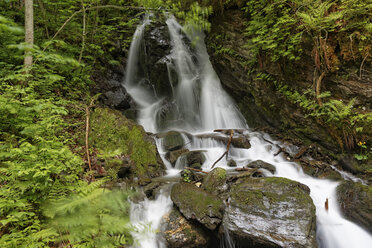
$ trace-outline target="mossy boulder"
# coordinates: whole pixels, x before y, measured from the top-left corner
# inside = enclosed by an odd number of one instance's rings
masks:
[[[258,160],[254,161],[248,164],[246,167],[251,168],[261,168],[265,169],[269,171],[273,174],[275,173],[276,169],[274,165],[268,163],[261,160]]]
[[[177,183],[172,187],[171,194],[171,198],[173,202],[179,209],[182,214],[189,220],[196,220],[202,224],[209,229],[213,230],[221,223],[223,215],[224,205],[221,199],[210,193],[198,187],[193,184],[187,183]]]
[[[225,169],[221,168],[216,168],[209,172],[208,174],[204,179],[202,184],[204,189],[209,192],[216,194],[218,194],[222,193],[227,190],[226,180],[227,178],[227,174]]]
[[[310,189],[306,186],[297,182],[288,179],[272,177],[273,178],[242,178],[232,185],[229,195],[229,203],[224,215],[223,223],[223,227],[237,239],[248,247],[250,245],[257,247],[317,247],[317,243],[315,237],[315,226],[316,220],[315,207],[309,195]]]
[[[355,183],[351,181],[343,181],[337,188],[337,197],[341,210],[346,218],[364,227],[372,234],[372,187],[364,185],[360,183]]]
[[[106,108],[96,108],[91,115],[91,127],[89,139],[90,147],[98,151],[97,157],[99,157],[104,168],[112,175],[117,175],[121,177],[127,177],[131,178],[136,177],[156,177],[164,174],[166,168],[161,159],[154,142],[153,138],[146,134],[142,126],[138,125],[133,121],[126,118],[121,112]]]
[[[163,229],[164,237],[167,243],[167,247],[178,248],[201,248],[206,247],[209,240],[209,237],[205,230],[195,223],[186,219],[177,209],[173,208],[171,212],[163,217],[162,221],[163,223]]]
[[[170,131],[163,135],[162,140],[162,145],[165,151],[174,151],[180,149],[184,146],[184,141],[182,136],[181,133],[174,131]]]

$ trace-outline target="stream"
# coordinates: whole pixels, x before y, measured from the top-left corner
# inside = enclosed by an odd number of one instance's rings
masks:
[[[308,186],[311,191],[310,195],[316,207],[317,225],[317,240],[319,247],[330,248],[348,248],[352,247],[365,248],[372,247],[372,236],[367,232],[357,225],[343,218],[338,206],[336,196],[336,189],[338,182],[310,177],[304,173],[299,165],[293,162],[289,162],[282,154],[275,156],[278,150],[273,144],[284,146],[279,142],[274,140],[267,134],[250,130],[244,118],[230,96],[222,88],[220,81],[211,64],[204,41],[204,34],[199,32],[185,35],[181,26],[173,16],[169,16],[166,23],[170,36],[172,48],[169,56],[169,82],[173,95],[166,99],[157,97],[155,92],[138,72],[139,55],[143,46],[144,33],[147,25],[151,23],[151,15],[147,15],[134,34],[130,49],[124,86],[135,102],[138,109],[138,123],[144,127],[147,132],[158,133],[174,130],[181,132],[185,141],[185,147],[191,151],[196,150],[203,150],[207,160],[202,164],[202,170],[210,171],[213,163],[226,151],[226,144],[210,137],[212,135],[222,135],[212,131],[216,129],[239,129],[244,136],[248,137],[251,144],[251,149],[242,149],[231,146],[229,153],[229,158],[235,160],[238,167],[242,167],[251,161],[261,160],[276,166],[276,171],[274,175],[267,171],[267,176],[285,177]],[[164,187],[158,195],[155,200],[145,200],[131,206],[131,221],[138,231],[132,232],[136,242],[134,247],[145,248],[161,248],[166,246],[158,232],[162,216],[171,210],[173,204],[169,195],[170,187]],[[176,177],[183,168],[182,161],[177,161],[175,168],[164,158],[165,153],[160,139],[157,139],[157,147],[167,168],[167,177]],[[225,157],[215,165],[230,171]],[[233,240],[225,240],[221,247],[231,248],[235,247]],[[325,211],[324,202],[329,199],[329,211]],[[167,118],[163,119],[165,106]],[[196,44],[191,48],[190,43]]]

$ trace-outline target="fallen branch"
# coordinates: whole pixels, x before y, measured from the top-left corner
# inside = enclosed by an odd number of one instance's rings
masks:
[[[201,170],[188,167],[185,167],[185,169],[197,172],[201,172],[202,173],[207,174],[209,173]]]
[[[234,134],[234,130],[232,129],[230,129],[230,137],[228,142],[226,151],[224,152],[220,158],[216,161],[215,162],[212,166],[211,168],[213,169],[216,164],[226,155],[226,159],[228,158],[228,154],[232,140],[233,134]]]

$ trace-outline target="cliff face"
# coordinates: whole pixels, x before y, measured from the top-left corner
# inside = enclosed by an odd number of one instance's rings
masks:
[[[212,63],[225,88],[234,98],[251,127],[270,126],[287,135],[298,138],[309,143],[316,142],[329,150],[337,153],[341,151],[340,144],[346,138],[339,134],[333,128],[326,125],[320,118],[307,116],[305,111],[300,106],[289,99],[277,87],[282,83],[286,85],[285,90],[303,92],[309,89],[315,90],[314,74],[315,68],[311,52],[311,43],[306,50],[306,45],[301,59],[295,62],[288,63],[278,62],[273,63],[263,56],[256,63],[252,63],[254,59],[246,45],[249,38],[244,34],[246,18],[241,10],[235,9],[228,9],[222,14],[211,18],[212,29],[207,39],[207,44]],[[372,69],[370,64],[364,64],[361,78],[360,73],[361,64],[359,62],[351,63],[341,61],[343,56],[339,55],[340,64],[337,72],[328,72],[322,82],[321,92],[330,91],[333,98],[346,103],[355,97],[354,108],[358,108],[362,112],[369,112],[372,108]],[[364,140],[370,140],[371,136],[370,130],[365,129],[363,134]],[[354,143],[358,140],[354,138]]]

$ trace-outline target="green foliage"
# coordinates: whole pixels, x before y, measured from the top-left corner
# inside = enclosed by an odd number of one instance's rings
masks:
[[[337,42],[341,48],[341,52],[345,59],[357,58],[362,59],[371,50],[372,26],[371,20],[372,14],[372,3],[368,1],[342,0],[340,1],[330,0],[326,1],[322,0],[318,0],[314,1],[310,0],[301,1],[297,0],[286,0],[282,1],[272,0],[251,0],[246,2],[246,6],[244,9],[247,15],[247,25],[246,34],[250,39],[247,45],[255,55],[268,55],[272,62],[280,59],[297,60],[301,57],[303,48],[308,40],[313,40],[314,49],[319,50],[314,55],[317,63],[321,63],[329,69],[333,66],[337,66],[337,61],[330,61],[335,49]],[[322,55],[322,59],[317,57]]]
[[[302,50],[300,44],[302,33],[297,31],[297,22],[295,14],[297,3],[299,1],[284,0],[286,1],[264,0],[251,0],[246,2],[246,6],[244,9],[248,16],[249,20],[247,23],[246,35],[250,37],[249,43],[247,45],[255,55],[258,55],[261,51],[270,56],[272,61],[276,61],[282,58],[286,58],[290,60],[298,60]]]
[[[183,180],[184,182],[189,183],[191,182],[191,178],[192,174],[190,170],[185,169],[182,174]]]
[[[61,199],[50,204],[45,207],[44,214],[50,218],[50,228],[48,231],[61,234],[59,238],[61,243],[68,243],[74,247],[118,247],[123,245],[132,243],[130,232],[129,210],[130,206],[128,199],[128,193],[121,191],[110,191],[100,188],[105,181],[101,180],[89,185],[85,183],[80,186],[75,188],[76,193],[68,198]]]

